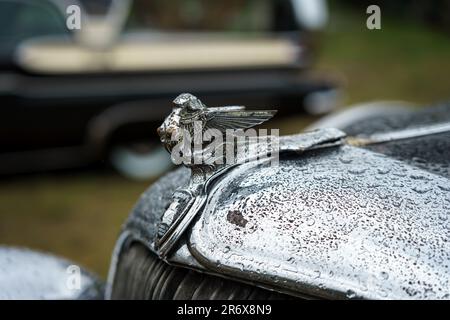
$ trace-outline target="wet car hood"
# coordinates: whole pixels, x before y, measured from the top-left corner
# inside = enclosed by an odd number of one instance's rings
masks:
[[[194,221],[174,254],[168,259],[169,263],[247,282],[263,287],[302,297],[388,299],[449,299],[450,275],[450,168],[449,164],[450,132],[445,132],[411,139],[395,140],[363,147],[352,146],[348,144],[312,150],[299,154],[281,153],[279,167],[270,167],[268,163],[255,161],[237,166],[216,180],[211,186],[205,206]],[[115,266],[122,250],[133,241],[139,241],[155,252],[154,243],[157,236],[157,225],[172,199],[173,191],[190,180],[190,171],[185,168],[180,168],[162,178],[144,193],[125,225],[114,254],[109,277],[110,285],[114,277]],[[415,122],[410,119],[399,121],[405,127],[420,125],[423,118],[419,113]],[[427,117],[434,121],[447,118],[435,115]],[[441,113],[450,109],[447,105],[437,110]],[[370,124],[364,128],[370,131]]]
[[[331,149],[312,151],[300,157],[284,157],[277,168],[252,164],[240,167],[223,178],[210,193],[208,204],[193,228],[188,240],[191,254],[207,268],[239,278],[244,278],[309,295],[325,297],[411,299],[434,299],[449,298],[450,256],[448,213],[450,209],[450,184],[448,179],[367,150],[346,146]]]

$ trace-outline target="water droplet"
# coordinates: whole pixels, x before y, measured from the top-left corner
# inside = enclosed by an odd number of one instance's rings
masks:
[[[389,274],[388,273],[383,271],[383,272],[380,273],[380,275],[381,279],[386,280],[389,278]]]
[[[364,214],[369,217],[374,217],[377,211],[376,211],[372,209],[370,210],[364,211]]]
[[[388,198],[388,194],[379,192],[377,192],[377,195],[379,199],[384,200]]]
[[[360,208],[366,208],[368,204],[368,200],[366,200],[362,199],[358,201],[358,206],[359,204]]]
[[[350,299],[352,299],[356,298],[356,293],[352,290],[347,290],[346,293],[346,297]]]
[[[351,163],[353,161],[350,157],[346,156],[341,156],[339,159],[342,163],[347,164]]]
[[[374,181],[372,181],[367,184],[367,188],[370,188],[371,189],[380,187],[380,184]]]
[[[421,174],[414,173],[410,175],[411,178],[415,180],[428,180],[430,179],[425,176]]]
[[[392,174],[398,177],[406,177],[407,174],[403,172],[397,171]]]
[[[388,295],[387,291],[383,289],[380,288],[379,291],[380,295],[384,298],[386,298]]]
[[[363,167],[355,167],[350,169],[347,171],[351,174],[357,175],[362,174],[366,172],[367,168]]]
[[[394,199],[393,198],[392,203],[393,206],[398,208],[401,207],[401,206],[403,199]]]
[[[426,193],[431,190],[430,189],[428,186],[423,186],[424,185],[420,186],[416,186],[412,188],[412,190],[418,193],[422,194]]]
[[[383,175],[388,173],[390,172],[390,168],[378,168],[377,171],[379,174],[383,174]]]
[[[318,180],[318,181],[327,179],[327,176],[324,174],[316,174],[312,177],[316,180]]]

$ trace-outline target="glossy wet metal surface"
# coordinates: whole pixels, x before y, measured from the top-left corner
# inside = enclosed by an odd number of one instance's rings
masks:
[[[382,118],[368,123],[355,133],[365,136],[374,132],[402,133],[401,138],[358,147],[347,144],[351,139],[343,140],[344,135],[341,131],[330,129],[298,135],[280,137],[280,166],[270,166],[270,160],[258,160],[233,167],[210,184],[204,207],[197,210],[196,217],[172,254],[166,258],[169,263],[251,283],[301,297],[391,299],[450,299],[450,196],[448,131],[435,133],[433,123],[444,124],[446,117],[437,116],[448,109],[450,105],[443,105],[424,114],[406,114],[385,122]],[[156,226],[172,201],[172,193],[196,177],[195,171],[191,179],[189,169],[181,168],[158,180],[141,198],[129,219],[117,244],[110,275],[110,284],[114,279],[114,269],[123,248],[133,241],[139,241],[155,252]]]
[[[278,168],[248,165],[240,167],[226,177],[211,191],[208,205],[200,219],[193,227],[190,242],[194,256],[208,268],[243,278],[249,278],[293,291],[327,297],[433,299],[449,298],[450,276],[450,226],[449,222],[450,202],[450,183],[447,179],[366,150],[346,146],[330,150],[312,151],[302,157],[282,160]],[[237,212],[245,224],[238,224],[227,218]]]

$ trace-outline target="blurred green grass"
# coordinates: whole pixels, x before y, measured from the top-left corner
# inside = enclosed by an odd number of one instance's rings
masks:
[[[52,252],[76,261],[104,277],[108,269],[110,256],[121,225],[139,196],[152,181],[134,182],[111,173],[89,171],[81,173],[46,174],[0,180],[0,244],[25,246]],[[366,13],[346,10],[333,11],[330,25],[323,37],[323,43],[317,67],[322,73],[336,75],[344,88],[346,104],[382,99],[405,100],[422,104],[427,104],[448,99],[450,95],[450,42],[448,37],[411,22],[382,17],[382,30],[372,31],[365,28]],[[276,122],[284,134],[299,130],[310,121],[312,117],[292,117],[287,120]]]
[[[371,100],[405,100],[422,104],[431,104],[450,98],[450,40],[448,34],[440,33],[432,30],[428,27],[403,19],[381,16],[382,30],[367,30],[366,25],[367,16],[364,11],[344,10],[334,10],[332,15],[329,27],[323,38],[323,44],[318,65],[319,69],[328,73],[339,73],[346,96],[345,103],[350,104]]]
[[[134,203],[150,183],[150,181],[142,182],[131,181],[118,175],[107,172],[88,172],[80,173],[46,174],[10,179],[0,182],[0,244],[24,246],[51,252],[74,260],[103,276],[107,273],[110,256],[121,225],[126,218]]]

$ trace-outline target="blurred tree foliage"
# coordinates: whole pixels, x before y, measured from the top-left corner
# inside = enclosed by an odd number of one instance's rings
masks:
[[[339,5],[351,6],[356,8],[365,12],[365,8],[370,5],[375,4],[380,6],[383,15],[387,14],[398,18],[415,20],[436,28],[447,33],[450,33],[450,0],[381,0],[339,0]]]

